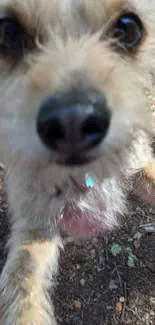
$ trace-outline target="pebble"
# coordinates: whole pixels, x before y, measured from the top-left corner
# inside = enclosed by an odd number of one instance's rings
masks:
[[[76,266],[77,271],[78,270],[82,269],[81,268],[81,267],[78,263]]]
[[[99,256],[99,264],[105,264],[105,261],[104,250],[102,250]]]
[[[125,299],[124,296],[121,296],[119,300],[121,303],[124,303]]]
[[[77,300],[76,299],[73,303],[75,308],[77,309],[81,309],[81,302]]]
[[[113,307],[111,306],[106,306],[107,311],[113,310]]]
[[[81,279],[80,282],[80,283],[83,287],[86,281],[85,279]]]
[[[117,290],[118,286],[113,279],[112,279],[109,284],[109,288],[111,291],[116,290]]]
[[[96,252],[95,249],[91,249],[90,253],[91,253],[92,256],[94,256]]]
[[[137,250],[140,246],[140,240],[134,240],[134,246]]]
[[[98,242],[98,240],[95,236],[92,240],[93,245],[94,244],[97,244]]]
[[[62,323],[63,321],[63,319],[61,317],[57,316],[56,318],[59,323]]]

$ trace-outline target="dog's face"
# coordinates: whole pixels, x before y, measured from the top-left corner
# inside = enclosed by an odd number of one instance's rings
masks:
[[[39,181],[44,183],[45,187],[49,187],[60,180],[60,185],[71,173],[80,183],[88,171],[94,172],[100,181],[105,177],[112,176],[119,172],[122,161],[126,158],[124,152],[130,146],[134,131],[139,128],[149,131],[151,127],[148,105],[144,89],[147,85],[149,74],[154,64],[155,7],[154,0],[145,1],[133,0],[30,0],[0,0],[0,104],[1,132],[1,148],[7,144],[13,153],[25,161],[42,170]]]
[[[49,158],[49,163],[53,163],[68,166],[71,171],[72,166],[82,166],[95,160],[100,160],[103,170],[107,160],[118,155],[122,147],[129,146],[134,128],[149,128],[148,109],[144,89],[148,72],[151,67],[154,47],[152,43],[153,25],[153,1],[143,1],[139,4],[138,0],[126,1],[121,0],[99,1],[86,0],[82,1],[31,0],[17,1],[0,1],[0,50],[1,60],[0,64],[1,80],[1,116],[12,117],[12,126],[15,118],[14,133],[11,137],[12,145],[23,150],[25,155],[31,153],[33,157],[40,152],[41,157]]]

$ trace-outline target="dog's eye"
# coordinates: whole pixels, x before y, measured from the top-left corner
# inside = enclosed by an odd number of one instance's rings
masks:
[[[20,24],[16,19],[7,17],[9,18],[0,18],[0,54],[6,55],[12,57],[16,56],[18,57],[22,55],[23,51],[23,50],[27,48],[27,41],[26,34],[24,30]]]
[[[138,45],[140,42],[142,38],[143,34],[143,26],[141,21],[138,16],[132,13],[127,13],[129,14],[124,14],[124,15],[120,17],[115,26],[115,31],[114,36],[118,38],[120,43],[128,49],[130,49]]]

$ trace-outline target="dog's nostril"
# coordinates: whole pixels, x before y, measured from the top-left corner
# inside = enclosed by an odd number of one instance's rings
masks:
[[[47,130],[49,137],[51,136],[51,137],[56,139],[59,140],[63,139],[65,136],[65,131],[59,121],[52,121],[52,123],[50,123],[49,128]]]
[[[85,120],[83,127],[82,128],[82,133],[84,137],[88,137],[86,136],[90,134],[91,135],[102,132],[101,128],[99,124],[100,123],[94,123],[94,118],[90,117],[92,118],[88,118],[86,122]]]
[[[49,119],[46,123],[44,120],[44,122],[40,124],[38,132],[42,135],[42,137],[46,143],[48,138],[49,145],[53,145],[55,148],[57,141],[63,140],[65,137],[65,131],[63,127],[59,121],[58,119]]]
[[[85,140],[95,145],[100,142],[103,137],[106,133],[109,125],[108,121],[102,120],[102,118],[96,116],[92,116],[88,118],[87,119],[83,124],[81,130],[81,134],[84,140]]]

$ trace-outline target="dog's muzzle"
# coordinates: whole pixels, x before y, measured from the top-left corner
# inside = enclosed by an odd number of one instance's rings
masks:
[[[93,158],[88,158],[87,153],[101,144],[107,133],[110,123],[111,117],[111,113],[104,96],[95,91],[74,89],[73,91],[62,93],[58,93],[45,99],[40,108],[37,119],[37,132],[43,144],[50,149],[55,151],[59,154],[61,163],[68,166],[73,166],[82,165],[87,163]]]

